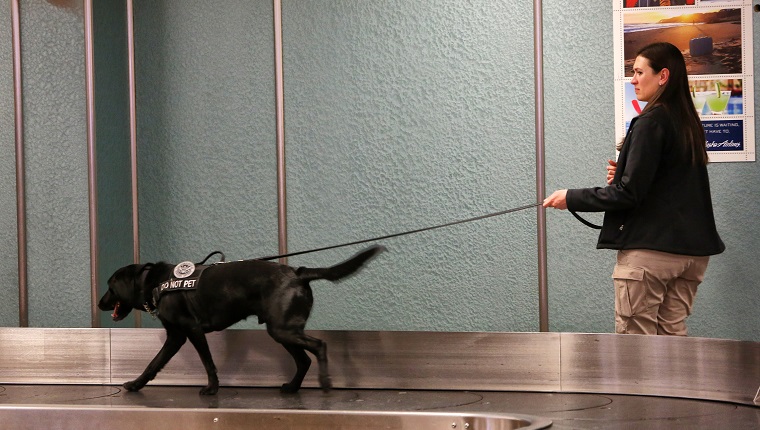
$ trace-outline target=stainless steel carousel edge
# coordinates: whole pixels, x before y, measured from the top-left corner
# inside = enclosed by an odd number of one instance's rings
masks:
[[[364,331],[309,331],[311,335],[327,341],[331,375],[335,388],[568,392],[647,395],[725,401],[753,405],[760,381],[760,343],[716,339],[597,334],[557,333],[410,332]],[[94,329],[4,328],[0,330],[3,358],[0,362],[0,384],[120,384],[138,376],[164,343],[163,329]],[[261,330],[228,330],[207,336],[222,386],[277,387],[291,377],[295,367],[288,354]],[[188,342],[151,384],[160,385],[204,385],[205,373],[196,352]],[[316,369],[311,369],[304,383],[305,387],[317,387]]]

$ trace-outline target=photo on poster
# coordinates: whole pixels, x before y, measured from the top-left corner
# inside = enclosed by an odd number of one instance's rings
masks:
[[[703,119],[708,119],[712,116],[723,115],[723,116],[740,115],[744,114],[744,106],[741,79],[720,79],[716,80],[702,79],[690,79],[689,84],[695,108]],[[646,106],[646,102],[637,100],[634,87],[630,82],[625,82],[624,87],[624,112],[625,130],[627,130],[632,119],[640,114]],[[717,92],[720,87],[720,94]]]
[[[689,79],[690,90],[695,107],[700,116],[707,117],[714,115],[740,115],[744,113],[743,91],[742,79]]]
[[[640,11],[628,11],[623,14],[623,47],[625,76],[632,76],[632,67],[637,53],[646,45],[657,42],[669,42],[679,48],[684,55],[689,75],[725,74],[742,74],[742,12],[739,8],[702,10],[695,12],[679,8],[675,9]]]
[[[695,5],[695,0],[622,0],[623,4],[625,8],[646,7],[674,6],[682,6]]]
[[[634,87],[629,81],[624,84],[624,107],[625,129],[626,133],[632,119],[640,114],[648,103],[637,100]]]

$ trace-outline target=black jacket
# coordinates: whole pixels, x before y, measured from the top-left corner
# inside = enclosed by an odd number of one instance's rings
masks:
[[[711,199],[707,166],[693,164],[689,153],[676,139],[676,131],[665,108],[661,106],[656,106],[632,120],[619,155],[615,176],[610,186],[567,190],[567,206],[571,211],[592,212],[605,211],[604,220],[597,247],[609,249],[648,249],[683,255],[703,256],[721,253],[726,248],[716,230]]]

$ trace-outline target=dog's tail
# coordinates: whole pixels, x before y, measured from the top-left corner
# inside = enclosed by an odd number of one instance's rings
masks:
[[[314,280],[323,279],[331,281],[337,281],[347,277],[353,274],[363,267],[363,265],[380,253],[385,251],[385,247],[380,245],[374,245],[362,251],[345,261],[327,268],[315,268],[299,267],[295,273],[299,278],[308,282]]]

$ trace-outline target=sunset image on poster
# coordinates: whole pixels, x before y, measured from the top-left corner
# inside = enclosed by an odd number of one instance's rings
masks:
[[[645,45],[656,42],[669,42],[678,47],[684,55],[688,73],[692,75],[715,74],[733,74],[742,73],[742,14],[739,8],[704,10],[697,12],[683,8],[676,10],[637,11],[624,13],[624,55],[626,76],[631,76],[631,69],[637,52]]]

